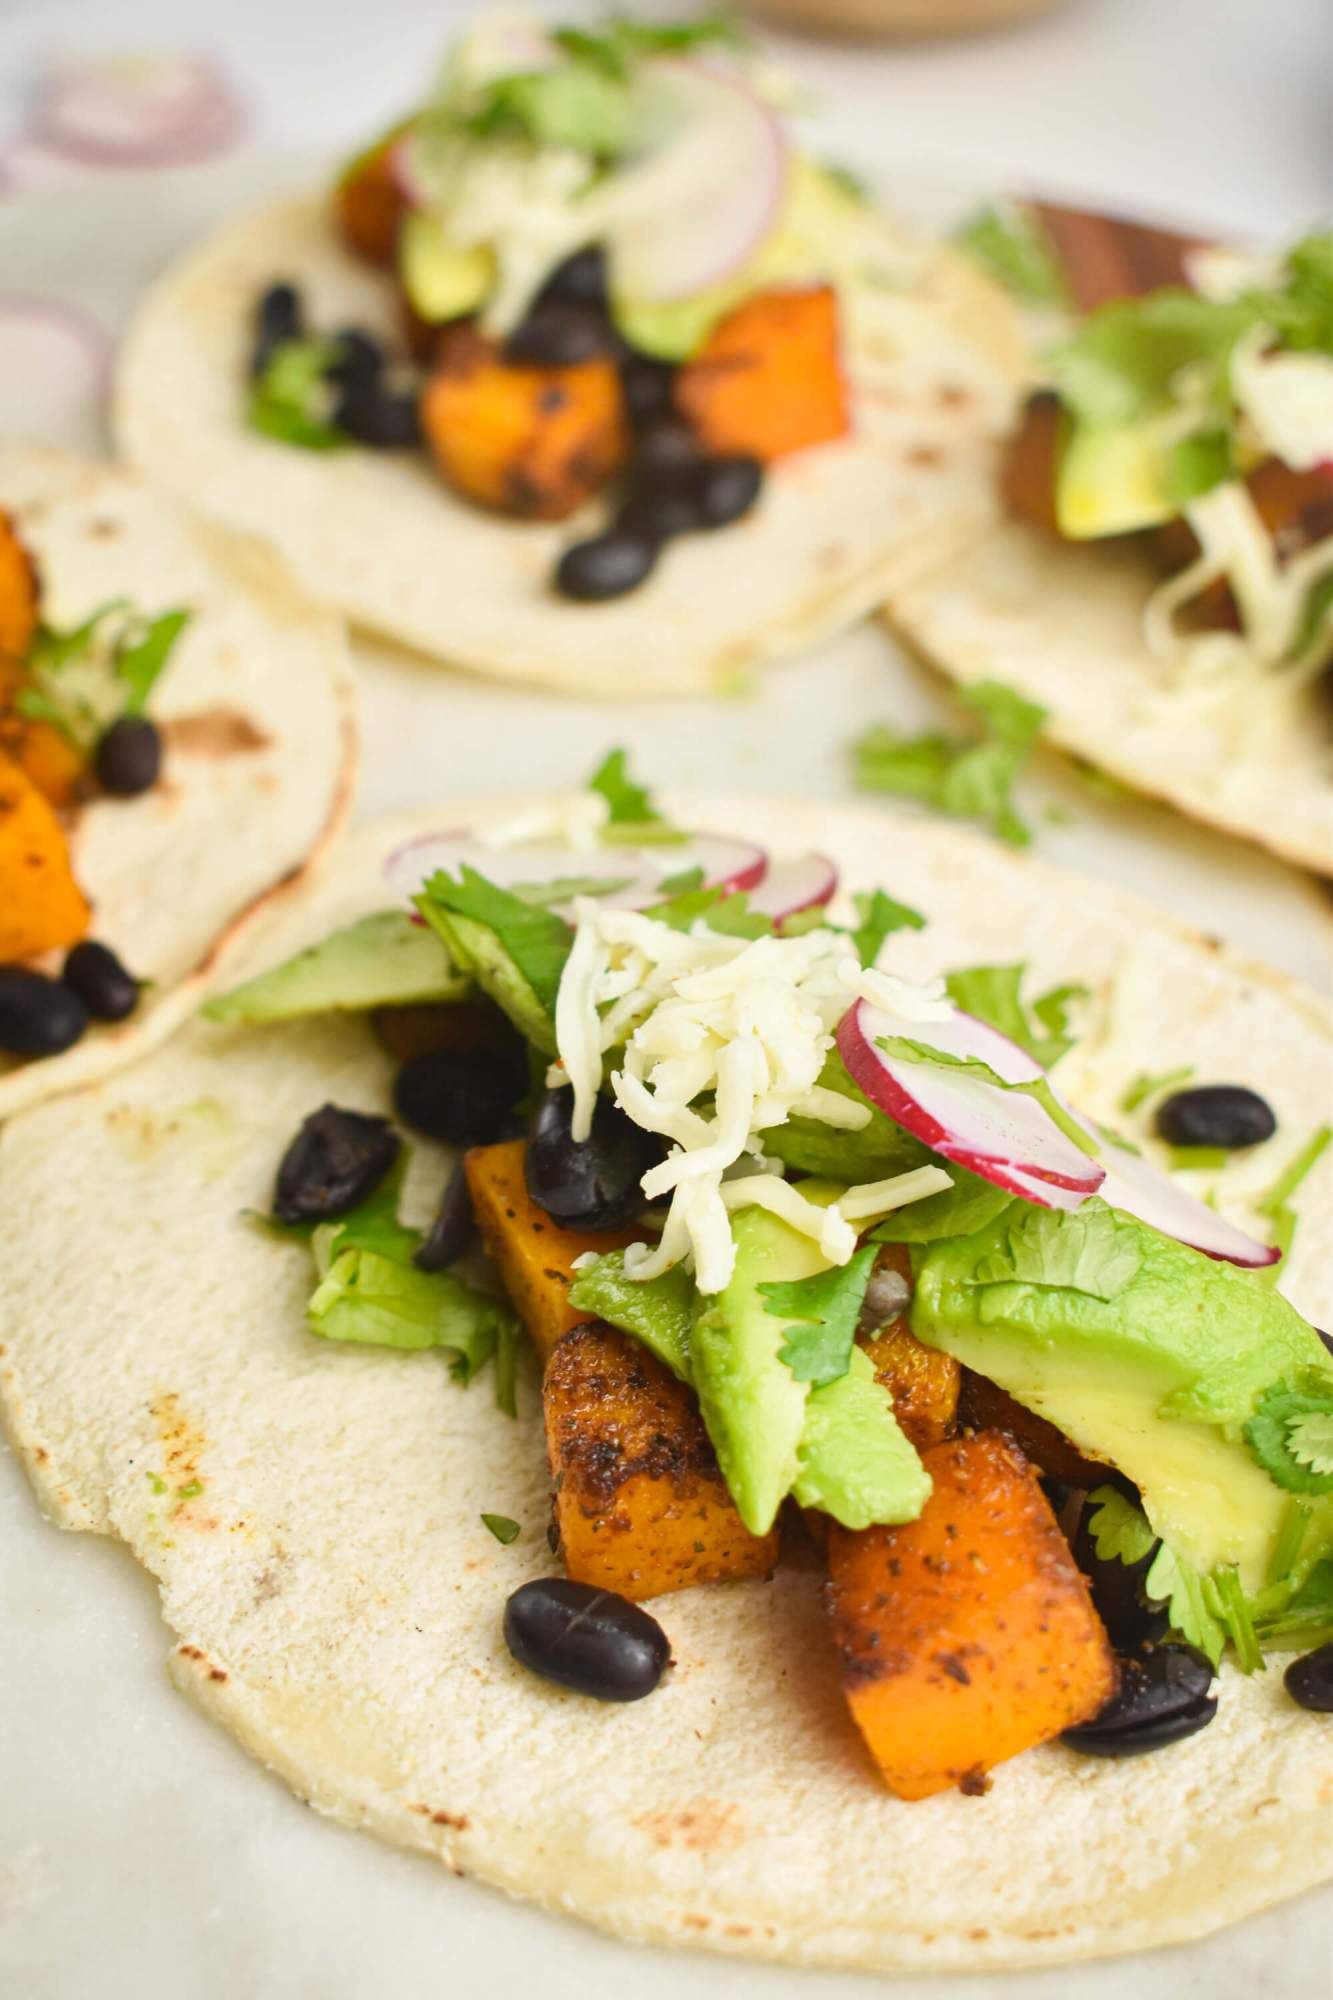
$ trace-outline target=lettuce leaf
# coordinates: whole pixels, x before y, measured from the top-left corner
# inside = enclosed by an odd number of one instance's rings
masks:
[[[280,442],[316,452],[337,451],[352,442],[347,434],[331,420],[334,396],[328,376],[339,355],[336,341],[326,338],[308,338],[279,343],[251,388],[247,416],[250,427]]]
[[[860,922],[852,934],[862,966],[873,966],[887,937],[901,929],[920,929],[925,927],[926,919],[920,912],[898,901],[880,887],[871,892],[857,892],[852,899]]]
[[[1021,990],[1027,966],[1021,963],[963,968],[946,975],[946,990],[959,1007],[997,1029],[1049,1070],[1072,1046],[1075,1038],[1069,1031],[1070,1003],[1087,997],[1089,988],[1075,984],[1059,985],[1025,1004]]]

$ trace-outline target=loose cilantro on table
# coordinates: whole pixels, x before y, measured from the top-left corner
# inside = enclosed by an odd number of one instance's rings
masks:
[[[1021,204],[986,205],[968,218],[954,234],[954,241],[1011,294],[1026,304],[1067,308],[1073,303],[1055,247],[1034,210]]]
[[[1120,1108],[1126,1114],[1133,1113],[1150,1100],[1187,1081],[1195,1075],[1194,1065],[1183,1065],[1169,1071],[1157,1073],[1142,1072],[1133,1079],[1121,1097]]]
[[[481,1512],[479,1519],[498,1542],[506,1546],[511,1544],[517,1539],[521,1532],[520,1524],[511,1518],[500,1514],[485,1512]]]
[[[1069,1031],[1070,1004],[1088,996],[1089,988],[1076,984],[1061,984],[1025,1004],[1020,991],[1026,970],[1024,963],[1013,964],[962,968],[946,975],[945,986],[951,998],[966,1012],[988,1023],[1021,1047],[1045,1068],[1050,1069],[1072,1046],[1075,1038]]]
[[[760,1283],[757,1288],[764,1298],[766,1312],[787,1322],[785,1342],[778,1353],[796,1379],[818,1387],[836,1381],[847,1373],[862,1303],[878,1253],[873,1245],[859,1250],[849,1262],[798,1281]]]
[[[881,888],[870,892],[857,892],[853,898],[859,922],[852,934],[862,965],[869,967],[874,965],[887,937],[902,928],[920,929],[925,927],[926,919],[914,909],[898,901]]]
[[[1039,736],[1048,711],[997,680],[981,680],[960,691],[959,699],[977,716],[983,729],[979,739],[965,740],[933,732],[909,738],[885,724],[870,729],[852,747],[855,776],[861,787],[913,799],[953,816],[978,819],[1008,845],[1027,846],[1032,833],[1013,805],[1013,787]]]
[[[150,617],[136,610],[127,599],[115,599],[97,608],[81,625],[65,633],[40,626],[25,662],[26,684],[15,694],[14,705],[23,716],[48,723],[86,755],[113,721],[122,716],[141,716],[192,613],[179,608]]]

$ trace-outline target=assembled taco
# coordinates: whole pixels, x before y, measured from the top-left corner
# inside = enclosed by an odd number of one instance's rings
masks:
[[[1052,739],[1139,789],[1322,872],[1333,872],[1333,822],[1327,672],[1333,653],[1333,236],[1321,234],[1264,263],[1217,253],[1195,253],[1199,290],[1172,287],[1096,310],[1048,355],[1049,384],[1031,398],[999,469],[993,527],[888,593],[891,623],[955,679],[997,678],[1047,709]]]
[[[1329,1875],[1333,1607],[1333,1360],[1307,1315],[1328,1317],[1329,1133],[1309,1128],[1312,1084],[1329,1073],[1328,1013],[1291,984],[1228,958],[1140,904],[922,821],[753,798],[664,815],[612,758],[586,797],[477,810],[466,833],[418,819],[356,834],[332,874],[251,938],[244,980],[145,1065],[10,1123],[0,1140],[3,1397],[10,1433],[54,1519],[124,1539],[160,1581],[176,1680],[320,1810],[621,1934],[809,1963],[964,1968],[1085,1958],[1204,1934]],[[100,1188],[96,1219],[67,1199],[73,1151]]]
[[[194,1008],[201,985],[245,917],[281,886],[296,883],[342,823],[349,805],[356,744],[349,660],[338,621],[297,599],[269,559],[181,525],[174,510],[111,468],[38,447],[2,446],[0,450],[0,1118],[57,1090],[103,1075],[164,1036]]]
[[[664,27],[615,21],[602,32],[490,24],[463,41],[427,103],[351,163],[334,189],[241,218],[167,274],[144,303],[122,355],[115,415],[122,449],[143,471],[224,521],[266,535],[312,592],[367,627],[467,668],[566,690],[628,695],[697,691],[824,636],[876,605],[920,535],[966,527],[988,444],[1010,420],[1023,351],[1006,297],[957,252],[907,237],[848,180],[804,153],[768,85],[713,21]]]

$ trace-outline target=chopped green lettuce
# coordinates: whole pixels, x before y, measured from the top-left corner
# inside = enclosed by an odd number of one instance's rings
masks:
[[[1026,1050],[1044,1068],[1049,1069],[1073,1046],[1074,1038],[1069,1029],[1070,1004],[1088,996],[1087,987],[1064,983],[1025,1003],[1021,991],[1026,966],[1019,964],[960,968],[946,976],[946,987],[951,998],[964,1011],[984,1021]]]
[[[1291,1199],[1333,1141],[1333,1127],[1325,1123],[1315,1131],[1274,1185],[1256,1204],[1257,1210],[1271,1221],[1274,1244],[1281,1250],[1284,1260],[1289,1255],[1295,1235],[1298,1218]],[[1280,1266],[1269,1267],[1276,1271]]]
[[[848,1263],[796,1281],[761,1282],[757,1288],[764,1299],[766,1312],[786,1322],[786,1339],[778,1354],[797,1379],[819,1387],[833,1382],[847,1373],[862,1304],[878,1253],[872,1244],[858,1251]]]
[[[1133,1113],[1150,1100],[1187,1081],[1195,1075],[1194,1065],[1184,1065],[1165,1072],[1142,1072],[1134,1078],[1121,1097],[1120,1108],[1126,1114]]]
[[[100,605],[80,626],[65,632],[39,626],[25,663],[26,682],[15,695],[16,710],[29,718],[48,722],[84,755],[90,752],[106,729],[121,716],[142,716],[191,613],[177,608],[148,618],[123,598]]]
[[[303,338],[279,343],[251,388],[247,419],[252,428],[283,443],[314,451],[339,450],[350,442],[348,435],[331,420],[334,396],[328,372],[338,357],[337,342],[326,338]]]
[[[1072,303],[1056,249],[1032,208],[1016,203],[986,205],[969,217],[955,233],[953,240],[1019,301],[1033,306],[1067,307]]]
[[[839,1130],[820,1120],[796,1115],[779,1126],[767,1128],[759,1137],[763,1151],[799,1171],[847,1183],[883,1179],[930,1162],[936,1156],[870,1102],[852,1080],[836,1048],[828,1053],[817,1086],[847,1097],[870,1114],[865,1124],[855,1131]],[[933,1197],[896,1213],[893,1220],[927,1206],[938,1197]]]
[[[901,929],[922,929],[927,919],[913,908],[898,901],[880,887],[871,892],[857,892],[853,899],[859,922],[852,935],[863,966],[874,966],[887,937]]]
[[[950,1161],[946,1167],[953,1180],[951,1187],[896,1210],[873,1230],[871,1241],[924,1244],[956,1236],[967,1236],[990,1225],[1003,1211],[1014,1204],[1014,1197],[1004,1190]],[[921,1148],[922,1163],[938,1162],[937,1156]]]
[[[959,699],[978,716],[983,729],[980,738],[967,741],[936,732],[908,738],[886,724],[871,728],[852,747],[855,778],[862,787],[912,799],[954,816],[977,819],[1008,845],[1027,846],[1032,834],[1013,804],[1013,787],[1042,730],[1047,711],[996,680],[981,680],[960,691]]]

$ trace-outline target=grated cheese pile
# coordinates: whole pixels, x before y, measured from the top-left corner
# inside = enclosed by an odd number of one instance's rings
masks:
[[[636,1125],[671,1142],[669,1156],[642,1179],[645,1201],[670,1200],[660,1242],[626,1251],[626,1274],[645,1281],[688,1259],[702,1293],[721,1292],[731,1277],[735,1257],[728,1212],[761,1205],[817,1242],[831,1264],[847,1263],[856,1248],[857,1225],[951,1185],[948,1174],[934,1166],[851,1188],[831,1207],[810,1202],[763,1153],[759,1134],[800,1115],[852,1132],[869,1122],[869,1109],[818,1083],[838,1020],[861,997],[923,1024],[951,1013],[941,985],[915,987],[880,969],[863,969],[847,935],[822,927],[797,937],[748,940],[716,934],[699,922],[687,933],[644,915],[580,898],[574,903],[575,939],[563,973],[554,1014],[559,1060],[548,1081],[574,1089],[573,1137],[587,1139],[607,1054],[622,1052],[610,1079],[614,1101]]]

